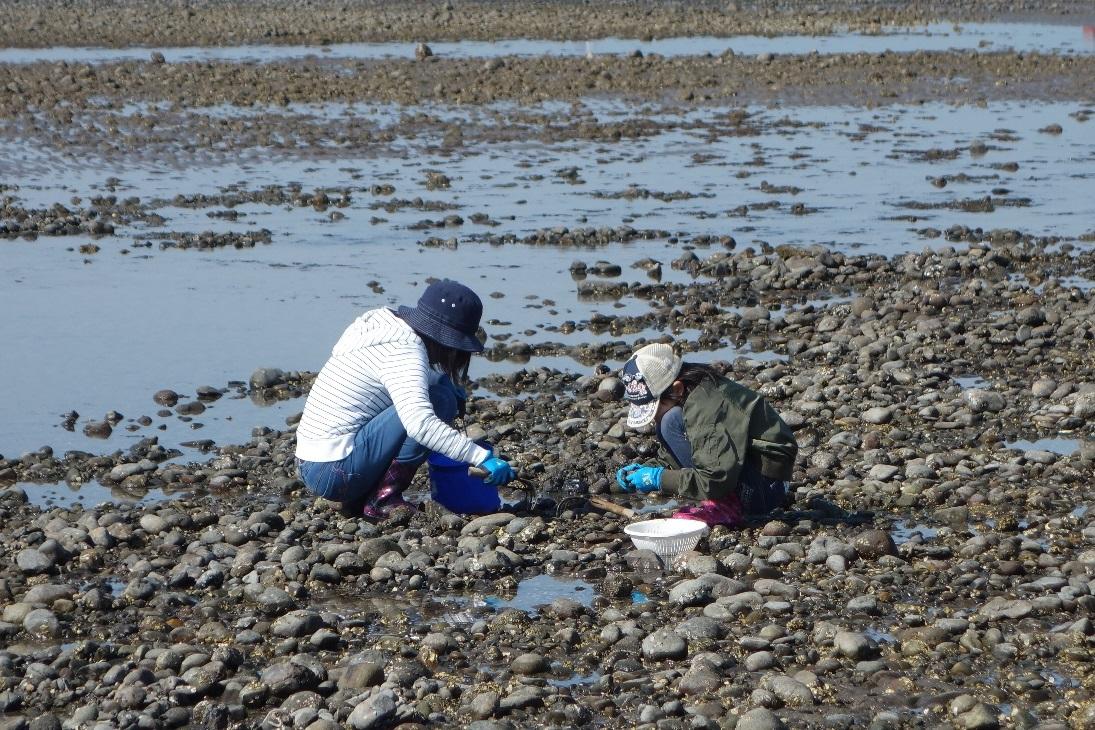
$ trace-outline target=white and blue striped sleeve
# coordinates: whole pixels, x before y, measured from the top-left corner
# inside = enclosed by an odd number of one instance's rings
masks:
[[[480,464],[489,456],[488,452],[438,418],[429,399],[429,378],[430,370],[424,349],[421,345],[394,342],[371,348],[373,354],[380,355],[382,360],[374,372],[388,393],[409,437],[413,439],[431,451],[438,452],[455,460],[473,464]]]

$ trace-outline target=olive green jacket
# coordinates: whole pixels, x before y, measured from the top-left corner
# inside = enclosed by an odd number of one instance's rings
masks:
[[[798,447],[791,431],[775,410],[760,394],[727,378],[719,378],[717,382],[705,380],[688,394],[682,407],[685,428],[692,450],[694,468],[683,468],[661,441],[658,457],[660,465],[667,467],[661,476],[661,491],[693,499],[717,499],[736,492],[743,467],[748,463],[770,479],[787,481],[791,478]]]

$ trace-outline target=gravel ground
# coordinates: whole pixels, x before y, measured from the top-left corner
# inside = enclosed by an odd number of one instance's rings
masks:
[[[620,518],[589,512],[567,497],[575,484],[606,494],[612,467],[652,452],[650,440],[624,437],[619,384],[611,373],[581,377],[530,369],[479,383],[504,397],[472,401],[470,432],[487,435],[531,475],[537,491],[500,514],[472,520],[434,509],[374,526],[345,516],[304,493],[292,470],[293,418],[278,430],[259,429],[247,445],[218,447],[209,463],[160,464],[173,455],[150,439],[115,455],[33,453],[0,462],[0,479],[25,483],[3,491],[3,678],[7,728],[70,725],[319,727],[483,723],[481,727],[601,724],[610,727],[930,727],[1091,727],[1095,536],[1090,510],[1095,449],[1095,304],[1091,292],[1051,283],[1092,264],[1091,253],[1052,252],[1038,242],[980,243],[888,259],[811,249],[709,253],[687,265],[722,268],[720,281],[650,288],[674,324],[757,340],[793,356],[785,364],[723,363],[718,366],[774,399],[802,444],[794,506],[765,524],[734,532],[718,529],[672,566],[630,546]],[[132,495],[160,489],[179,497],[170,503],[40,511],[26,504],[31,480],[98,481]],[[544,573],[588,582],[589,601],[547,594],[535,612],[478,602],[475,596],[511,596],[523,578]],[[771,305],[834,286],[853,294],[851,301],[773,316],[765,306],[730,311],[743,295]],[[250,388],[264,398],[294,398],[306,392],[311,374],[256,371]],[[1007,443],[1043,434],[1073,440],[1067,452],[1009,449]],[[1009,275],[1024,272],[1050,281],[1039,291]],[[972,389],[955,380],[973,369],[984,381]]]
[[[1095,90],[1095,57],[1005,53],[950,53],[805,55],[746,58],[733,56],[669,58],[519,58],[472,60],[271,63],[259,65],[223,63],[123,63],[92,66],[42,63],[0,66],[0,86],[13,92],[0,97],[0,117],[17,118],[32,110],[64,121],[81,109],[134,102],[168,101],[183,107],[274,105],[329,102],[371,102],[479,104],[502,101],[529,103],[610,95],[633,101],[659,101],[735,103],[761,102],[847,104],[913,103],[932,100],[960,102],[1007,99],[1062,99],[1090,101]]]

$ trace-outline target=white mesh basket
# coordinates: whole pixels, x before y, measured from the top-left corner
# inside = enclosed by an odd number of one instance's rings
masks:
[[[674,518],[648,520],[628,525],[625,529],[625,533],[630,536],[636,549],[648,549],[665,558],[672,557],[694,548],[707,528],[705,523],[694,520]]]

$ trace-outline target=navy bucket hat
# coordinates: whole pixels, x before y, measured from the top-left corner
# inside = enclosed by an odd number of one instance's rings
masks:
[[[476,336],[483,310],[482,301],[471,289],[455,281],[444,279],[430,284],[424,292],[415,307],[400,306],[397,311],[398,315],[420,333],[447,347],[469,352],[482,352],[485,348]]]

